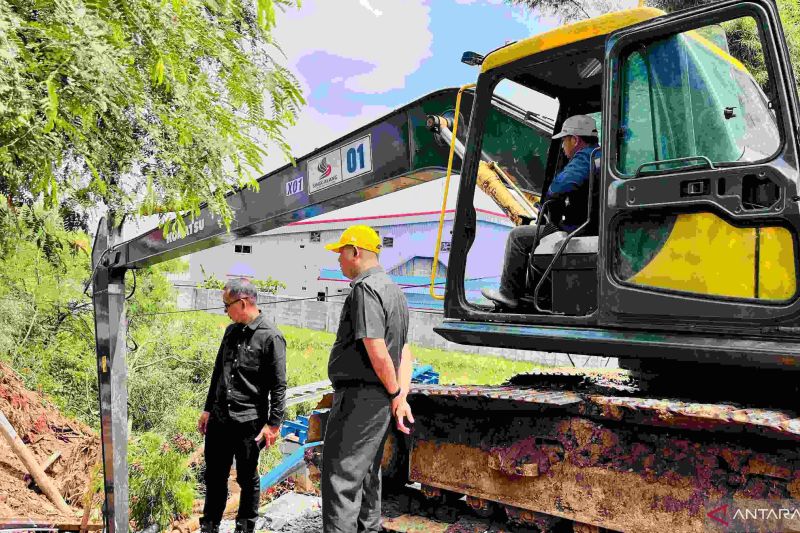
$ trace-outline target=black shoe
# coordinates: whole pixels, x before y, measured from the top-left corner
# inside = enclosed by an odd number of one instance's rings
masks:
[[[493,302],[498,307],[513,310],[519,307],[519,300],[504,295],[501,291],[493,289],[483,288],[481,292],[483,296]]]
[[[236,521],[234,533],[253,533],[255,529],[255,519],[240,519]]]
[[[200,521],[200,533],[219,533],[219,523],[211,522],[212,521],[207,521],[201,518]]]

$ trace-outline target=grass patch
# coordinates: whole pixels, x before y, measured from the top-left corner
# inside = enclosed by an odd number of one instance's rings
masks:
[[[447,384],[466,384],[487,385],[500,384],[517,374],[530,372],[534,370],[547,367],[528,362],[513,361],[494,356],[487,356],[467,353],[420,347],[412,345],[412,353],[416,361],[422,364],[430,364],[440,375],[440,383]]]
[[[502,358],[429,348],[424,348],[412,345],[412,353],[416,361],[422,364],[430,364],[440,375],[440,382],[448,384],[475,384],[484,385],[499,384],[516,374],[530,372],[542,366],[527,362],[510,361]],[[280,328],[287,340],[287,362],[288,386],[291,387],[327,379],[327,366],[330,349],[335,339],[336,334],[289,326],[281,325]]]

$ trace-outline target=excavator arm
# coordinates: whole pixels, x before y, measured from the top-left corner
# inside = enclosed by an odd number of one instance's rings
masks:
[[[206,205],[197,216],[183,216],[183,231],[165,231],[160,226],[128,241],[120,241],[120,229],[104,219],[100,222],[93,249],[92,287],[94,301],[106,500],[106,525],[109,532],[126,531],[128,520],[127,464],[127,373],[125,340],[127,323],[124,310],[125,272],[129,269],[137,269],[272,229],[443,177],[446,171],[448,144],[436,142],[427,125],[428,117],[444,115],[451,112],[457,89],[444,89],[423,97],[298,159],[295,165],[287,165],[260,178],[257,188],[239,190],[227,196],[226,201],[235,216],[228,229]],[[520,221],[533,215],[512,196],[497,176],[499,165],[487,161],[480,174],[486,176],[486,190],[513,220]],[[504,120],[524,122],[520,117],[512,116],[506,111]],[[541,138],[544,130],[531,128],[531,135]]]
[[[477,174],[477,186],[492,199],[495,203],[508,217],[517,226],[529,224],[538,217],[538,209],[535,205],[541,198],[521,190],[517,184],[515,179],[502,169],[500,165],[486,154],[482,152]],[[431,132],[447,145],[453,144],[455,153],[464,161],[465,149],[461,141],[454,137],[452,132],[453,124],[448,118],[432,115],[427,117],[427,125]]]

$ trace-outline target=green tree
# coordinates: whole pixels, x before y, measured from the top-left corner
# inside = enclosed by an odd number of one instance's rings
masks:
[[[285,127],[294,123],[299,108],[304,102],[295,79],[274,57],[279,50],[271,35],[277,10],[295,6],[300,0],[10,0],[0,3],[0,191],[11,205],[21,205],[41,195],[49,205],[55,205],[59,196],[74,199],[83,206],[105,205],[120,221],[125,214],[184,212],[196,214],[204,201],[227,223],[231,216],[223,196],[235,187],[254,185],[268,145],[273,144],[290,159],[291,155],[283,136]]]
[[[505,0],[508,5],[520,5],[541,13],[556,16],[564,23],[573,22],[624,8],[619,0]],[[736,21],[726,26],[730,48],[737,58],[742,58],[756,79],[762,82],[766,79],[766,69],[755,24],[742,21]],[[798,90],[800,93],[800,4],[795,0],[776,0],[779,10],[785,35],[788,45]],[[645,5],[670,12],[712,3],[717,0],[646,0]]]

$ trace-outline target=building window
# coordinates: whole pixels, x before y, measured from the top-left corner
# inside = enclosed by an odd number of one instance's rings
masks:
[[[445,252],[449,252],[451,249],[451,242],[449,241],[442,241],[441,244],[440,251]]]
[[[310,242],[321,242],[321,232],[317,231],[314,231],[310,232]]]
[[[236,245],[235,246],[235,253],[247,254],[251,254],[252,252],[252,246],[250,245],[242,245],[238,244]]]
[[[382,246],[385,248],[392,248],[393,246],[393,237],[383,237],[382,242]]]

